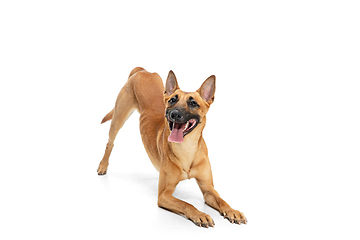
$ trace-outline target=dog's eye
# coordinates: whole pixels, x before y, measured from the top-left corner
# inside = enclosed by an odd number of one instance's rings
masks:
[[[177,102],[178,97],[176,94],[175,96],[171,98],[168,102],[168,103],[172,104],[176,102]]]
[[[189,106],[194,107],[195,107],[199,106],[197,102],[194,100],[193,100],[189,102]]]

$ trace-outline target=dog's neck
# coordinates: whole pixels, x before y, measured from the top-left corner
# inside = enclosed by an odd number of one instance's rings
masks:
[[[193,163],[196,158],[196,154],[198,151],[200,147],[200,145],[202,141],[202,132],[205,126],[205,121],[200,124],[189,134],[184,137],[184,141],[181,143],[177,143],[169,142],[169,145],[173,152],[179,163],[178,163],[185,172],[189,175],[190,170]]]

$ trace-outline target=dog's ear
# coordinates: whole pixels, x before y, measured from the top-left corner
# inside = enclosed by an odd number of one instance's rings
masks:
[[[209,104],[213,103],[214,99],[215,89],[215,83],[216,77],[213,75],[206,79],[202,85],[197,91],[204,100]]]
[[[166,81],[165,90],[164,94],[169,96],[170,95],[174,93],[179,88],[176,77],[173,71],[171,70],[170,70]]]

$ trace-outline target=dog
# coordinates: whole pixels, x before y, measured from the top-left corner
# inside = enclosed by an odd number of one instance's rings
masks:
[[[206,114],[214,100],[215,88],[215,76],[213,75],[206,79],[196,92],[185,92],[180,89],[174,72],[170,70],[164,87],[161,77],[156,73],[151,73],[142,68],[138,67],[132,70],[126,83],[119,93],[114,108],[103,118],[102,123],[112,119],[109,134],[109,138],[103,158],[100,163],[97,171],[100,176],[106,174],[109,162],[109,157],[113,148],[116,135],[125,122],[136,109],[140,114],[140,132],[145,149],[153,165],[159,172],[158,199],[158,206],[178,214],[184,215],[199,227],[214,227],[215,223],[210,216],[198,210],[193,206],[172,196],[177,184],[181,181],[186,179],[195,178],[202,192],[206,204],[215,209],[232,223],[241,224],[246,224],[247,220],[243,213],[233,209],[222,199],[214,188],[212,174],[206,145],[202,135],[206,122]]]

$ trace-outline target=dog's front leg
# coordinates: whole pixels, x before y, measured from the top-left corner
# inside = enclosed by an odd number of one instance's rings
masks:
[[[197,210],[194,206],[176,198],[172,196],[173,192],[174,192],[176,187],[179,182],[179,178],[173,175],[166,174],[164,171],[160,171],[159,186],[158,202],[158,206],[179,214],[184,215],[198,226],[205,227],[213,227],[215,224],[210,216]]]
[[[246,225],[247,221],[243,213],[233,209],[222,199],[214,188],[212,184],[208,184],[201,182],[198,179],[197,181],[202,192],[204,197],[205,203],[217,210],[220,214],[226,218],[232,223],[235,223],[240,224],[242,223]]]
[[[214,188],[211,170],[208,161],[206,161],[202,164],[202,168],[200,171],[194,170],[199,174],[196,174],[196,180],[203,194],[204,198],[206,204],[217,210],[220,214],[226,218],[232,223],[242,224],[240,223],[246,224],[247,220],[242,212],[233,209],[222,199],[218,193]]]

